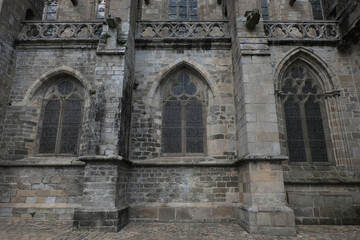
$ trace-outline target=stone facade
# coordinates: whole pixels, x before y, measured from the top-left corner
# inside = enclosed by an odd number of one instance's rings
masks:
[[[74,227],[104,231],[118,231],[130,221],[175,222],[237,222],[249,232],[276,235],[295,235],[295,224],[360,224],[360,110],[359,27],[360,5],[358,1],[335,1],[297,0],[291,5],[288,0],[181,1],[173,0],[119,0],[105,1],[104,18],[96,18],[100,0],[64,1],[33,1],[3,0],[0,4],[0,218],[55,219],[72,221]],[[324,20],[314,20],[318,6],[323,10]],[[290,141],[296,142],[299,150],[295,156]],[[53,16],[56,20],[47,20],[47,10]],[[295,99],[295,103],[289,111],[287,104]],[[262,18],[262,10],[269,20]]]

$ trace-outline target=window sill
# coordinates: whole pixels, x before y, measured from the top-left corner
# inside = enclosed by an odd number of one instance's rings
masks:
[[[312,163],[308,162],[288,162],[290,161],[286,162],[287,165],[292,166],[337,166],[334,163],[330,162],[310,162]]]
[[[232,166],[234,165],[236,161],[232,160],[224,159],[217,159],[210,157],[203,155],[205,156],[201,156],[197,155],[199,156],[169,156],[156,158],[148,160],[133,160],[131,161],[133,165],[144,166],[199,166]]]
[[[34,156],[36,157],[32,157],[19,160],[11,161],[0,161],[0,167],[20,167],[24,166],[33,167],[44,167],[63,166],[83,166],[86,164],[85,163],[78,161],[78,157],[73,156],[69,157],[61,156]]]

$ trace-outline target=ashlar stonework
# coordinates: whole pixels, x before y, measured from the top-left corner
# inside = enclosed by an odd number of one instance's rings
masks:
[[[295,235],[295,224],[359,224],[360,214],[360,20],[360,2],[353,0],[303,0],[299,1],[269,0],[137,0],[52,0],[2,0],[0,4],[0,219],[66,220],[79,229],[117,232],[130,222],[238,222],[247,232],[274,235]]]

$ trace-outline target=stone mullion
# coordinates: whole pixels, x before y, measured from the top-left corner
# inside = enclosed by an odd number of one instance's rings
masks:
[[[182,155],[186,155],[186,123],[186,103],[182,102],[181,103],[181,121],[181,125],[182,131],[181,129],[182,134],[181,138],[182,146]]]
[[[307,99],[305,100],[301,100],[303,101],[299,102],[300,107],[300,111],[301,121],[303,132],[303,142],[304,140],[306,158],[305,161],[311,163],[312,163],[312,159],[310,143],[309,135],[308,130],[306,114],[305,109],[305,104]]]
[[[64,112],[66,102],[65,104],[66,99],[59,99],[60,103],[60,108],[59,119],[57,132],[55,148],[55,154],[59,154],[60,150],[61,138],[63,122]]]

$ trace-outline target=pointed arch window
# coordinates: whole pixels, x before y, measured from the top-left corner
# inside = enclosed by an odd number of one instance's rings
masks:
[[[83,97],[82,88],[74,81],[70,78],[66,77],[62,77],[53,84],[50,87],[47,91],[43,104],[42,123],[40,127],[39,147],[38,152],[40,154],[77,154],[78,150],[78,143],[82,116],[83,102]]]
[[[44,15],[45,20],[56,20],[56,16],[58,7],[58,0],[46,0],[45,4]]]
[[[284,112],[288,151],[289,157],[291,162],[329,162],[328,156],[327,145],[325,132],[326,120],[324,105],[324,95],[320,87],[316,85],[315,76],[306,65],[300,63],[296,63],[286,72],[281,91],[283,98],[283,108]]]
[[[205,154],[205,131],[205,116],[204,112],[206,103],[204,97],[202,89],[196,77],[187,70],[182,70],[173,76],[167,85],[164,96],[163,107],[162,138],[162,153],[168,155],[188,155]]]
[[[197,0],[169,0],[169,19],[173,19],[192,20],[197,20],[198,18],[198,5]]]

